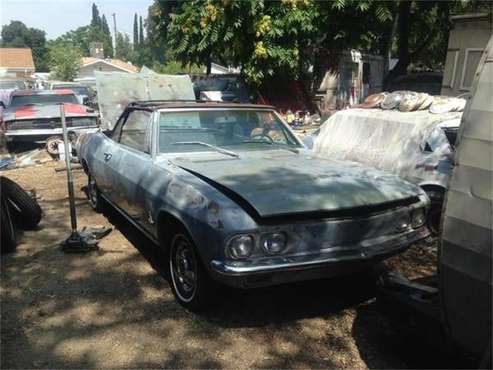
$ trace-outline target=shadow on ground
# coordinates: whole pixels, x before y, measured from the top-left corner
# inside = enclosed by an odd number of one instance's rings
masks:
[[[29,233],[30,242],[16,254],[2,258],[1,368],[184,368],[343,368],[386,368],[431,367],[435,364],[422,352],[416,353],[411,361],[380,336],[379,319],[371,302],[375,292],[372,280],[363,274],[328,280],[314,281],[246,291],[227,289],[221,292],[222,298],[213,311],[203,315],[195,315],[185,310],[174,301],[162,267],[164,263],[157,247],[115,211],[107,211],[103,217],[94,214],[86,202],[78,198],[78,212],[82,219],[96,223],[109,221],[136,249],[131,248],[116,232],[105,238],[100,251],[81,256],[63,254],[56,243],[68,235],[68,217],[64,210],[66,199],[47,201],[42,205],[47,212],[38,233]]]

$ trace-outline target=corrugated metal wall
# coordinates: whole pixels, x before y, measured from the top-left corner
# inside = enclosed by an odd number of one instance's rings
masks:
[[[492,317],[492,276],[493,154],[493,52],[492,48],[493,38],[491,38],[481,60],[475,78],[472,98],[468,103],[462,120],[456,154],[456,163],[446,201],[439,266],[440,288],[446,323],[452,338],[457,344],[473,353],[481,354],[491,343]]]

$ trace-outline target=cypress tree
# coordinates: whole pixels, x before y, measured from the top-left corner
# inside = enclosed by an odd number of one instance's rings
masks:
[[[93,3],[92,6],[92,15],[91,26],[96,28],[101,29],[101,18],[99,14],[99,11],[95,3]]]
[[[138,25],[138,20],[136,12],[134,16],[133,35],[133,47],[135,51],[136,49],[137,51],[139,42]]]
[[[111,34],[105,15],[103,15],[101,21],[101,28],[102,32],[105,55],[112,57],[113,55],[113,48]]]
[[[140,16],[139,36],[139,46],[141,46],[141,48],[144,44],[144,38],[143,23],[142,16]]]

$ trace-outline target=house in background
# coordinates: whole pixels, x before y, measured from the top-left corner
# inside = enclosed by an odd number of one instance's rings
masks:
[[[139,68],[135,66],[128,62],[125,62],[119,59],[109,59],[111,58],[102,59],[91,57],[84,57],[82,60],[82,65],[79,71],[78,75],[78,79],[94,77],[94,71],[115,72],[120,72],[135,73],[139,72]]]
[[[441,95],[455,96],[466,93],[470,91],[477,67],[493,30],[492,25],[492,18],[491,14],[485,13],[476,13],[453,16],[451,18],[453,27],[450,33],[443,77]]]
[[[32,55],[32,52],[30,48],[0,48],[0,76],[24,78],[28,77],[35,72],[35,68]]]
[[[94,71],[113,72],[118,72],[135,73],[139,72],[139,68],[128,62],[118,59],[105,58],[102,46],[102,43],[98,43],[91,43],[90,52],[90,57],[86,57],[82,58],[82,64],[77,77],[78,80],[83,79],[94,79]]]
[[[212,62],[211,65],[211,73],[212,75],[223,74],[240,74],[240,69],[236,67],[228,67]],[[206,73],[205,69],[203,73]]]

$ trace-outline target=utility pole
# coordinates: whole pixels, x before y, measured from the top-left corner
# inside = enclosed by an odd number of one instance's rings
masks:
[[[113,19],[114,30],[113,43],[113,47],[116,54],[116,40],[117,34],[116,17],[116,13],[113,13],[112,15]]]

